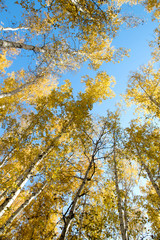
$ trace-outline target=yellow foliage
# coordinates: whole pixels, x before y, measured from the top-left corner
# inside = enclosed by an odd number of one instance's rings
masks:
[[[144,66],[141,70],[141,72],[135,72],[130,78],[127,90],[127,94],[125,95],[126,103],[130,102],[136,104],[137,109],[141,111],[143,111],[142,110],[159,118],[160,118],[160,85],[159,81],[160,77],[160,69],[156,70],[151,63],[146,66]]]
[[[104,100],[108,98],[112,98],[114,95],[114,94],[110,87],[113,87],[115,83],[115,79],[113,77],[109,77],[106,72],[99,72],[95,78],[96,79],[91,78],[88,76],[83,77],[82,82],[84,82],[86,87],[85,94],[84,92],[84,97],[88,97],[87,98],[92,104],[96,102],[102,102],[102,100]]]
[[[5,68],[7,68],[11,65],[11,61],[7,60],[6,55],[7,51],[3,50],[2,51],[0,54],[0,75],[3,73],[5,73]]]

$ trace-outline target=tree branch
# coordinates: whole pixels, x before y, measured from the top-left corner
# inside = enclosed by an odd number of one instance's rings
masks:
[[[64,226],[62,230],[61,234],[59,238],[59,240],[64,240],[65,238],[72,220],[74,218],[74,214],[78,200],[82,195],[81,193],[85,186],[86,182],[92,178],[95,172],[95,167],[94,165],[94,170],[90,178],[88,178],[90,171],[91,170],[95,160],[95,155],[96,155],[98,150],[99,144],[101,141],[101,139],[105,133],[106,123],[104,123],[104,125],[101,132],[100,131],[99,137],[95,144],[92,154],[91,159],[89,163],[88,167],[83,178],[83,180],[72,202],[67,210],[67,211],[63,217],[64,221]],[[65,216],[67,212],[69,212],[67,216]]]
[[[35,46],[22,43],[18,42],[9,41],[0,39],[0,48],[5,49],[16,48],[20,49],[31,50],[35,52],[45,53],[46,51],[47,50],[43,47],[39,47]]]
[[[0,31],[14,31],[23,30],[27,30],[30,28],[24,27],[19,27],[15,28],[9,27],[6,28],[0,25]]]

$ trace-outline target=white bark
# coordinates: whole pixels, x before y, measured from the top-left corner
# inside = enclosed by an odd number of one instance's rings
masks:
[[[36,83],[37,82],[39,78],[41,78],[43,73],[40,74],[33,79],[33,80],[23,84],[23,85],[17,88],[16,89],[9,92],[0,93],[0,99],[7,97],[10,97],[17,94],[27,87],[31,85]]]
[[[1,212],[0,211],[0,216],[1,218],[7,209],[8,208],[12,205],[15,200],[20,193],[22,189],[23,188],[30,177],[31,174],[28,174],[27,178],[22,182],[17,191],[14,192],[12,197],[7,199],[9,199],[9,201],[7,201],[7,204],[3,204],[1,205],[3,208]]]
[[[139,78],[138,82],[140,87],[144,92],[151,102],[155,104],[154,105],[160,109],[160,104],[154,99],[152,95],[153,93],[152,94],[147,92],[143,86],[142,86],[140,78]],[[159,81],[158,80],[157,87],[159,85]]]
[[[45,53],[46,51],[47,50],[43,47],[39,47],[18,42],[8,41],[0,39],[0,48],[3,49],[17,48],[20,49],[31,50],[36,52]],[[10,97],[18,93],[27,87],[35,83],[36,83],[37,79],[41,77],[41,74],[38,75],[40,76],[35,77],[35,79],[24,84],[16,89],[9,92],[0,93],[0,99],[7,97]],[[4,107],[6,106],[1,106]]]
[[[24,27],[19,27],[15,28],[9,27],[6,28],[0,25],[0,31],[14,31],[23,30],[27,30],[30,28]]]
[[[4,158],[0,164],[0,168],[2,168],[8,160],[12,155],[12,152],[15,150],[11,150],[11,152],[5,157]]]
[[[42,161],[50,152],[54,147],[54,145],[51,145],[45,152],[36,159],[34,161],[30,167],[30,168],[27,169],[19,179],[19,182],[17,184],[17,188],[11,192],[11,196],[6,199],[0,207],[0,217],[4,215],[5,211],[11,206],[17,197],[20,193],[22,189],[28,181],[30,178],[30,177],[36,168]]]
[[[47,184],[45,183],[41,189],[36,193],[37,192],[33,192],[29,199],[25,200],[26,201],[22,204],[21,205],[11,216],[6,222],[0,229],[0,233],[2,234],[5,230],[5,228],[9,227],[11,223],[12,223],[15,218],[17,218],[18,215],[21,214],[21,213],[25,208],[27,206],[41,193]]]
[[[141,164],[147,173],[148,176],[152,184],[152,185],[156,192],[160,199],[160,189],[156,183],[153,178],[153,176],[150,170],[145,163],[141,160]]]
[[[127,193],[125,194],[124,207],[124,219],[125,227],[124,225],[125,229],[126,239],[129,240],[128,231],[128,219],[127,204]],[[127,191],[126,187],[125,190],[126,191]]]
[[[7,193],[7,190],[5,190],[1,192],[0,196],[0,200],[1,202],[6,195]]]
[[[17,188],[12,191],[9,197],[5,199],[5,201],[1,204],[0,209],[0,217],[4,215],[5,211],[11,206],[17,197],[20,193],[22,189],[25,185],[34,171],[36,170],[36,168],[50,152],[54,149],[54,145],[55,141],[56,141],[61,137],[65,130],[66,130],[67,126],[69,126],[70,122],[65,126],[63,127],[61,133],[60,131],[59,135],[54,138],[51,145],[41,154],[35,159],[31,165],[19,178],[17,184]]]
[[[118,176],[117,164],[116,155],[116,142],[115,135],[115,131],[114,129],[113,138],[114,142],[113,157],[114,170],[115,180],[115,184],[117,196],[117,200],[118,212],[120,224],[120,228],[121,232],[122,240],[127,240],[126,235],[124,220],[124,218],[122,208],[122,201],[120,195],[119,183]]]
[[[16,48],[20,49],[31,50],[37,52],[44,53],[47,51],[43,48],[45,47],[41,47],[25,44],[20,42],[16,42],[4,40],[0,39],[0,48],[5,49]]]
[[[84,13],[86,12],[81,6],[79,2],[79,0],[71,0],[72,3],[76,6],[78,10]]]
[[[23,84],[22,86],[14,90],[9,92],[3,93],[0,94],[0,99],[7,97],[10,97],[18,93],[24,89],[28,86],[33,84],[37,81],[33,80],[35,81],[32,81],[28,83]]]
[[[141,154],[138,148],[137,143],[136,146],[136,150],[138,155],[140,159],[141,166],[143,167],[146,172],[151,183],[156,192],[160,199],[160,189],[156,182],[155,182],[152,174],[150,170],[143,160],[142,161],[143,157],[142,158]]]
[[[37,52],[41,52],[43,53],[47,51],[52,57],[49,64],[54,62],[55,53],[51,48],[50,50],[44,47],[38,47],[31,45],[24,44],[22,43],[18,43],[9,41],[1,40],[0,38],[0,48],[18,48],[35,51]],[[40,72],[37,76],[33,77],[33,79],[28,79],[28,81],[19,87],[11,91],[5,92],[1,92],[0,95],[0,99],[13,96],[17,94],[29,86],[34,84],[38,82],[38,80],[44,76],[44,72]],[[67,49],[64,53],[65,54],[69,56],[69,55],[75,58],[76,56],[76,55],[82,58],[83,57],[85,57],[85,53],[81,52],[82,51],[77,51],[73,49]],[[59,49],[58,48],[54,51],[56,51],[56,54],[58,54],[58,52],[63,55],[63,52]],[[61,62],[61,59],[57,60],[59,61],[58,64],[60,64],[60,60],[62,65],[64,64],[62,60]],[[5,108],[5,105],[1,106],[0,107],[1,109]]]
[[[73,3],[71,4],[74,4],[79,11],[85,14],[86,14],[89,19],[94,20],[94,19],[87,11],[87,9],[82,8],[82,5],[81,5],[79,0],[69,0]]]

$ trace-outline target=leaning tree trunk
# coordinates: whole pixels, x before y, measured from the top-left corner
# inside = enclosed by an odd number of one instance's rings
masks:
[[[46,49],[45,51],[44,47],[40,47],[32,45],[25,44],[20,42],[16,42],[5,40],[0,39],[0,48],[2,49],[6,49],[15,48],[29,50],[36,52],[45,53]]]
[[[93,176],[95,172],[95,157],[100,148],[100,146],[98,146],[102,144],[102,142],[101,140],[105,133],[106,124],[104,124],[104,125],[98,139],[95,144],[91,157],[90,162],[86,171],[82,182],[71,204],[71,206],[69,211],[67,215],[68,216],[64,216],[64,225],[61,234],[59,238],[59,240],[64,240],[66,237],[66,235],[72,220],[74,218],[74,214],[75,210],[78,200],[80,197],[81,193],[84,188],[87,181],[92,179]],[[89,179],[89,174],[92,167],[94,167],[94,170],[90,178]]]
[[[45,151],[36,158],[34,160],[30,167],[19,177],[17,183],[17,187],[11,192],[10,196],[6,198],[4,202],[1,204],[0,209],[0,217],[4,215],[5,211],[11,206],[17,197],[20,193],[22,189],[30,178],[33,172],[36,168],[50,152],[54,149],[55,143],[62,135],[65,131],[67,127],[68,125],[69,127],[70,122],[65,126],[64,126],[58,136],[55,137],[50,145]]]
[[[13,213],[6,222],[0,229],[0,234],[3,234],[7,228],[11,225],[14,219],[17,218],[18,215],[33,201],[43,190],[47,184],[45,183],[39,190],[38,192],[33,192],[31,196],[27,199],[26,199],[24,203],[20,205],[20,207],[14,212]]]
[[[140,159],[141,166],[145,169],[145,170],[152,185],[160,199],[160,189],[156,182],[155,182],[152,174],[150,170],[143,160],[141,159],[143,159],[140,152],[139,151],[137,145],[136,147],[137,153]]]
[[[80,197],[80,195],[87,181],[90,170],[92,167],[94,163],[94,156],[92,156],[92,159],[87,169],[83,180],[72,202],[72,204],[70,210],[67,216],[65,216],[64,222],[64,226],[62,230],[62,232],[60,236],[59,240],[64,240],[66,236],[68,229],[74,216],[74,212],[77,204],[77,202]]]

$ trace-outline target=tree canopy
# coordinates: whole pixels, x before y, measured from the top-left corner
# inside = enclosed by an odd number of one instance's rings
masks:
[[[0,119],[1,123],[0,152],[0,239],[4,240],[11,239],[36,240],[41,239],[54,240],[80,240],[119,239],[125,240],[160,239],[160,144],[160,130],[159,126],[160,112],[160,71],[159,67],[160,53],[160,32],[159,27],[160,5],[159,1],[147,0],[136,1],[132,0],[43,0],[18,0],[11,3],[7,0],[0,0],[1,13],[10,18],[8,26],[0,25]],[[116,83],[114,77],[99,68],[104,63],[119,62],[129,55],[129,49],[113,46],[114,39],[119,33],[124,25],[133,28],[142,23],[141,19],[124,11],[122,6],[140,4],[147,11],[152,13],[152,20],[156,22],[157,26],[154,32],[154,40],[149,43],[151,50],[151,60],[144,66],[130,74],[126,93],[123,97],[128,108],[132,103],[135,107],[136,115],[126,128],[121,123],[121,106],[115,111],[107,110],[103,116],[93,116],[92,109],[95,104],[114,97],[113,87]],[[60,78],[68,72],[80,70],[84,63],[95,73],[95,77],[88,75],[82,76],[81,83],[84,87],[75,94],[71,81],[67,79],[62,83]],[[9,14],[9,7],[16,9],[17,15],[14,11]]]

